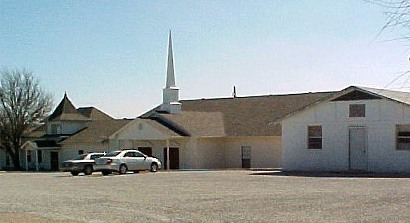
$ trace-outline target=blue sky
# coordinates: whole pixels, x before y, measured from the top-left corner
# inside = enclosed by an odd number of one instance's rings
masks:
[[[239,96],[243,96],[340,90],[351,85],[383,88],[393,79],[410,68],[408,42],[390,40],[399,37],[405,32],[399,28],[378,34],[386,20],[381,7],[358,0],[289,0],[253,1],[235,0],[115,1],[60,1],[50,0],[28,1],[0,0],[0,68],[25,68],[32,71],[45,89],[54,95],[55,107],[66,92],[76,107],[94,106],[117,118],[133,118],[161,103],[162,91],[165,83],[168,31],[172,29],[176,82],[180,89],[180,99],[230,97],[235,84]],[[387,87],[404,89],[407,78]]]

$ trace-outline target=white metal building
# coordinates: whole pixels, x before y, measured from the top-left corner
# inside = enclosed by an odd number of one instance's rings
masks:
[[[284,170],[319,171],[357,171],[410,173],[410,93],[358,87],[349,87],[343,90],[292,113],[281,119],[282,129],[282,162]]]

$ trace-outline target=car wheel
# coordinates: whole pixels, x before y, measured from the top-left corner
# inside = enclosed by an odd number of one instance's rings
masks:
[[[87,175],[91,175],[93,172],[93,167],[89,165],[88,165],[86,166],[85,166],[84,170],[84,174]]]
[[[151,172],[157,172],[158,170],[158,165],[156,163],[152,163],[150,169]]]
[[[128,169],[126,165],[125,164],[121,164],[123,165],[120,165],[119,170],[119,174],[126,174],[126,173]]]
[[[71,171],[71,174],[74,176],[78,176],[79,174],[79,172],[73,171]]]
[[[103,170],[102,173],[104,176],[108,175],[112,172],[108,170],[107,170]]]

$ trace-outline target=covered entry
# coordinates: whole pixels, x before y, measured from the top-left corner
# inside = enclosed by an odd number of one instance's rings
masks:
[[[109,137],[109,145],[110,149],[123,148],[135,148],[147,155],[157,157],[162,163],[163,169],[168,169],[167,166],[171,169],[180,169],[180,151],[181,146],[180,141],[183,137],[166,127],[153,120],[145,119],[140,119],[138,118],[128,124]]]
[[[169,150],[169,158],[170,159],[168,159],[167,148],[164,148],[164,169],[167,169],[168,167],[168,160],[169,160],[169,165],[169,169],[179,169],[179,148],[174,147],[170,147]]]

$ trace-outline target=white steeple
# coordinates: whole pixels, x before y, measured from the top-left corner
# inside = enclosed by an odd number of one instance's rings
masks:
[[[173,56],[172,45],[171,30],[169,33],[168,51],[168,56],[167,73],[167,77],[166,88],[173,87],[175,87],[175,80],[174,69]]]
[[[170,30],[169,36],[168,51],[168,55],[167,72],[166,85],[164,89],[163,90],[163,102],[160,109],[162,111],[170,113],[179,113],[181,109],[181,103],[177,102],[179,101],[179,89],[180,88],[176,87],[175,80],[174,67],[173,58],[172,43],[171,32]]]

